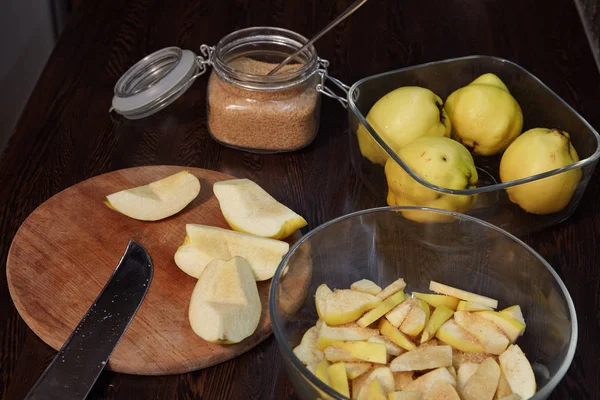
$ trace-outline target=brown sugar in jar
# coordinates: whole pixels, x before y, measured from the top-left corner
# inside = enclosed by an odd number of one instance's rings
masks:
[[[211,136],[221,143],[233,147],[268,152],[292,151],[309,145],[315,137],[318,129],[320,104],[319,92],[315,89],[319,76],[315,74],[309,79],[292,87],[275,90],[265,90],[247,89],[228,82],[222,79],[213,71],[209,79],[208,88],[208,125]],[[228,64],[233,70],[252,75],[264,76],[277,65],[243,57],[232,61]],[[281,73],[297,70],[300,64],[288,64],[281,69]]]
[[[315,138],[319,127],[320,107],[320,92],[316,89],[323,78],[322,66],[313,46],[309,46],[274,75],[268,75],[283,59],[303,46],[307,39],[297,33],[283,29],[262,27],[237,31],[223,38],[216,46],[211,58],[213,69],[208,82],[207,95],[208,128],[212,137],[223,145],[257,153],[267,153],[293,151],[309,145]]]

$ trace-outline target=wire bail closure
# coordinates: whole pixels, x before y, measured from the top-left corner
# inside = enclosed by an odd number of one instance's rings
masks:
[[[316,90],[321,93],[331,98],[338,100],[342,106],[342,107],[347,108],[348,103],[347,99],[350,87],[342,82],[338,79],[333,77],[328,74],[329,61],[319,58],[319,68],[316,70],[320,77],[320,83],[316,85]],[[342,91],[344,92],[345,96],[343,97],[338,95],[330,88],[326,86],[326,82],[328,79],[330,81]]]
[[[196,63],[198,66],[198,72],[189,79],[193,81],[197,78],[202,75],[207,71],[208,67],[213,65],[212,57],[213,57],[215,47],[206,45],[205,43],[200,46],[200,55],[196,55]]]

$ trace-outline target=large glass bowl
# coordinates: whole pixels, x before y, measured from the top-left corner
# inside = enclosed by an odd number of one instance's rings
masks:
[[[330,288],[348,288],[354,282],[366,277],[383,287],[400,277],[404,278],[408,285],[406,291],[427,291],[430,279],[497,299],[501,308],[516,304],[521,305],[527,325],[524,335],[517,341],[531,362],[536,374],[538,389],[535,400],[546,399],[565,374],[573,358],[577,341],[577,320],[572,300],[562,281],[551,266],[536,252],[514,236],[490,224],[469,216],[434,209],[397,207],[386,207],[362,211],[341,217],[318,227],[306,235],[293,246],[280,265],[273,278],[270,296],[270,313],[274,333],[282,355],[287,373],[299,397],[308,400],[320,398],[347,399],[317,379],[299,360],[293,353],[293,348],[298,345],[305,331],[316,323],[318,318],[315,307],[314,296],[317,286],[325,282]],[[451,221],[444,224],[418,223],[406,218],[398,211],[431,214],[444,213]]]
[[[468,214],[492,223],[518,236],[543,229],[561,222],[571,216],[579,204],[600,156],[600,135],[586,120],[539,79],[520,66],[507,60],[488,56],[469,56],[424,64],[387,72],[361,79],[349,89],[348,95],[350,154],[355,169],[363,182],[375,195],[381,205],[387,205],[386,200],[388,189],[383,167],[373,163],[363,156],[358,145],[357,134],[358,127],[362,125],[369,134],[393,160],[424,186],[441,194],[450,193],[461,196],[477,196],[477,201]],[[467,84],[484,73],[493,73],[500,77],[521,106],[524,120],[523,131],[538,127],[562,129],[570,133],[572,142],[581,161],[564,167],[511,182],[501,182],[499,175],[500,155],[488,157],[474,156],[475,164],[478,169],[479,183],[475,189],[453,190],[436,186],[420,177],[402,161],[394,151],[382,139],[366,119],[368,113],[377,100],[396,88],[415,85],[427,88],[436,93],[444,102],[453,91]],[[565,172],[576,168],[581,168],[582,177],[569,204],[560,211],[546,215],[536,215],[525,212],[510,200],[505,189]]]

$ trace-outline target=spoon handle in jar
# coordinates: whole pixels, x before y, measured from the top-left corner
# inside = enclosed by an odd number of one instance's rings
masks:
[[[349,16],[355,11],[363,5],[368,0],[357,0],[349,6],[345,11],[333,20],[302,47],[286,58],[278,65],[270,71],[267,75],[272,75],[279,71],[281,68],[287,64],[295,57],[315,42],[334,27]]]

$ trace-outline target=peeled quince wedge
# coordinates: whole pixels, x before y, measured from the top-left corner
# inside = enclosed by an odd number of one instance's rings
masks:
[[[389,297],[376,307],[364,314],[356,323],[362,327],[366,327],[370,325],[382,317],[391,310],[399,304],[405,300],[405,296],[403,291],[400,291],[395,294]]]
[[[317,348],[317,342],[319,334],[319,329],[317,326],[313,326],[306,331],[301,340],[300,344],[293,349],[294,353],[299,360],[306,365],[315,364],[324,359],[324,355],[322,351]]]
[[[403,278],[398,279],[387,286],[380,292],[376,296],[380,298],[384,300],[398,292],[402,290],[406,287],[406,284]]]
[[[382,288],[373,282],[369,280],[365,279],[363,279],[353,283],[350,288],[354,290],[366,293],[373,295],[377,295],[382,292]]]
[[[493,399],[497,389],[501,373],[500,366],[491,356],[482,362],[475,372],[461,389],[462,398],[466,400],[470,400]]]
[[[510,345],[506,351],[499,356],[499,361],[503,372],[513,392],[519,395],[524,399],[528,399],[536,393],[537,387],[534,373],[530,363],[523,352],[518,345]]]
[[[429,370],[444,367],[448,367],[452,366],[452,347],[448,345],[444,345],[440,346],[431,346],[415,349],[407,352],[397,357],[391,362],[390,367],[393,372]]]
[[[324,318],[327,300],[333,292],[326,284],[320,284],[315,293],[315,304],[318,315],[321,320],[325,319]]]
[[[457,311],[454,315],[454,319],[457,325],[458,325],[476,338],[483,346],[486,352],[492,354],[497,355],[502,354],[509,344],[509,340],[501,330],[491,321],[478,315],[477,312]]]
[[[386,314],[385,318],[396,328],[400,327],[401,325],[408,315],[410,311],[417,303],[411,297],[396,307]]]
[[[379,334],[379,330],[375,329],[364,328],[359,326],[353,326],[331,327],[323,323],[318,332],[318,336],[317,347],[319,350],[323,350],[331,345],[341,342],[348,341],[364,341]]]
[[[393,343],[402,348],[406,350],[412,350],[416,349],[416,345],[402,332],[395,327],[386,319],[382,318],[379,323],[379,328],[382,335]]]
[[[247,261],[240,257],[234,257],[228,261],[216,260],[210,263],[204,270],[193,291],[189,308],[189,320],[192,328],[197,335],[210,342],[225,344],[238,343],[252,335],[258,326],[262,310],[259,294],[250,266]]]
[[[331,293],[325,293],[323,298],[318,299],[319,305],[319,313],[322,317],[325,323],[330,326],[342,325],[348,323],[356,321],[366,312],[376,307],[383,302],[380,299],[369,294],[347,289],[336,290]]]
[[[440,327],[448,320],[453,316],[454,311],[451,309],[443,305],[441,305],[435,309],[428,322],[421,336],[420,343],[422,344],[433,338]]]
[[[396,391],[388,394],[388,400],[422,400],[424,395],[420,392],[416,391]]]
[[[234,230],[259,236],[276,239],[282,239],[288,237],[298,229],[308,225],[305,219],[275,199],[259,185],[248,179],[234,179],[215,183],[212,190],[219,202],[221,210],[225,219]]]
[[[358,400],[387,400],[387,396],[385,391],[377,379],[374,379],[370,384],[366,396]]]
[[[436,332],[436,337],[440,340],[458,350],[466,352],[485,352],[484,348],[475,337],[461,327],[452,319],[450,319],[443,324]]]
[[[493,311],[493,308],[488,306],[482,305],[475,302],[462,300],[458,303],[456,311],[481,311],[486,310]]]
[[[399,330],[410,336],[414,337],[420,334],[423,330],[428,322],[430,316],[429,313],[430,313],[429,306],[417,299],[416,302],[417,306],[413,306],[404,320],[400,326]]]
[[[509,315],[505,313],[494,311],[479,311],[475,314],[493,322],[508,338],[513,344],[516,341],[518,337],[522,335],[525,328],[525,324]]]
[[[498,300],[494,299],[480,295],[439,283],[435,281],[430,281],[430,290],[438,293],[455,297],[465,301],[474,302],[486,306],[493,308],[497,308],[498,304]]]
[[[381,335],[380,335],[370,337],[367,341],[373,343],[381,343],[385,345],[388,356],[398,356],[406,351],[405,350],[386,337]]]
[[[521,307],[518,305],[513,305],[501,311],[500,312],[509,316],[519,321],[525,325],[526,324],[522,313]]]
[[[348,379],[352,380],[360,376],[373,368],[373,364],[364,362],[346,362],[345,365]]]
[[[440,381],[446,382],[452,385],[452,386],[456,386],[456,378],[449,372],[447,368],[443,367],[433,370],[422,375],[406,386],[405,391],[416,391],[425,394],[430,391],[435,384]]]
[[[475,363],[471,363],[465,362],[460,365],[457,372],[457,385],[459,389],[462,389],[471,377],[472,377],[479,367],[479,364]]]
[[[345,363],[341,362],[332,365],[328,367],[327,371],[331,388],[344,396],[349,397],[350,395],[348,378]]]
[[[447,382],[441,381],[433,384],[430,390],[425,394],[424,400],[437,400],[441,399],[448,400],[461,400],[454,386]]]
[[[381,364],[386,364],[387,358],[386,348],[384,344],[380,343],[375,343],[364,341],[351,341],[349,342],[340,342],[328,347],[324,349],[325,358],[331,362],[340,362],[344,361],[353,362],[361,362],[359,361]]]
[[[329,376],[327,371],[329,366],[329,363],[325,360],[321,360],[316,366],[315,370],[314,374],[315,373],[316,377],[326,384],[330,386]]]
[[[513,392],[508,381],[507,380],[505,375],[501,370],[500,378],[498,384],[497,391],[496,389],[495,399],[502,399],[512,394]]]
[[[431,306],[434,307],[444,306],[451,309],[451,310],[456,311],[458,304],[460,301],[458,298],[446,295],[430,294],[415,292],[411,292],[414,297],[424,301]]]
[[[108,207],[118,212],[134,219],[146,221],[155,221],[163,219],[173,215],[181,211],[198,196],[201,187],[198,179],[188,171],[183,171],[148,184],[120,191],[106,196],[105,202]]]
[[[377,381],[383,392],[388,393],[392,392],[395,387],[395,382],[393,374],[389,367],[379,366],[364,374],[352,381],[352,399],[361,400],[366,400],[370,398],[370,388],[373,381]]]
[[[245,258],[248,262],[257,281],[261,281],[269,279],[273,276],[280,262],[289,249],[289,245],[287,242],[259,237],[216,227],[193,224],[186,224],[187,235],[183,244],[179,247],[174,256],[175,262],[180,269],[191,276],[199,278],[207,264],[216,259],[227,259],[237,256]]]

